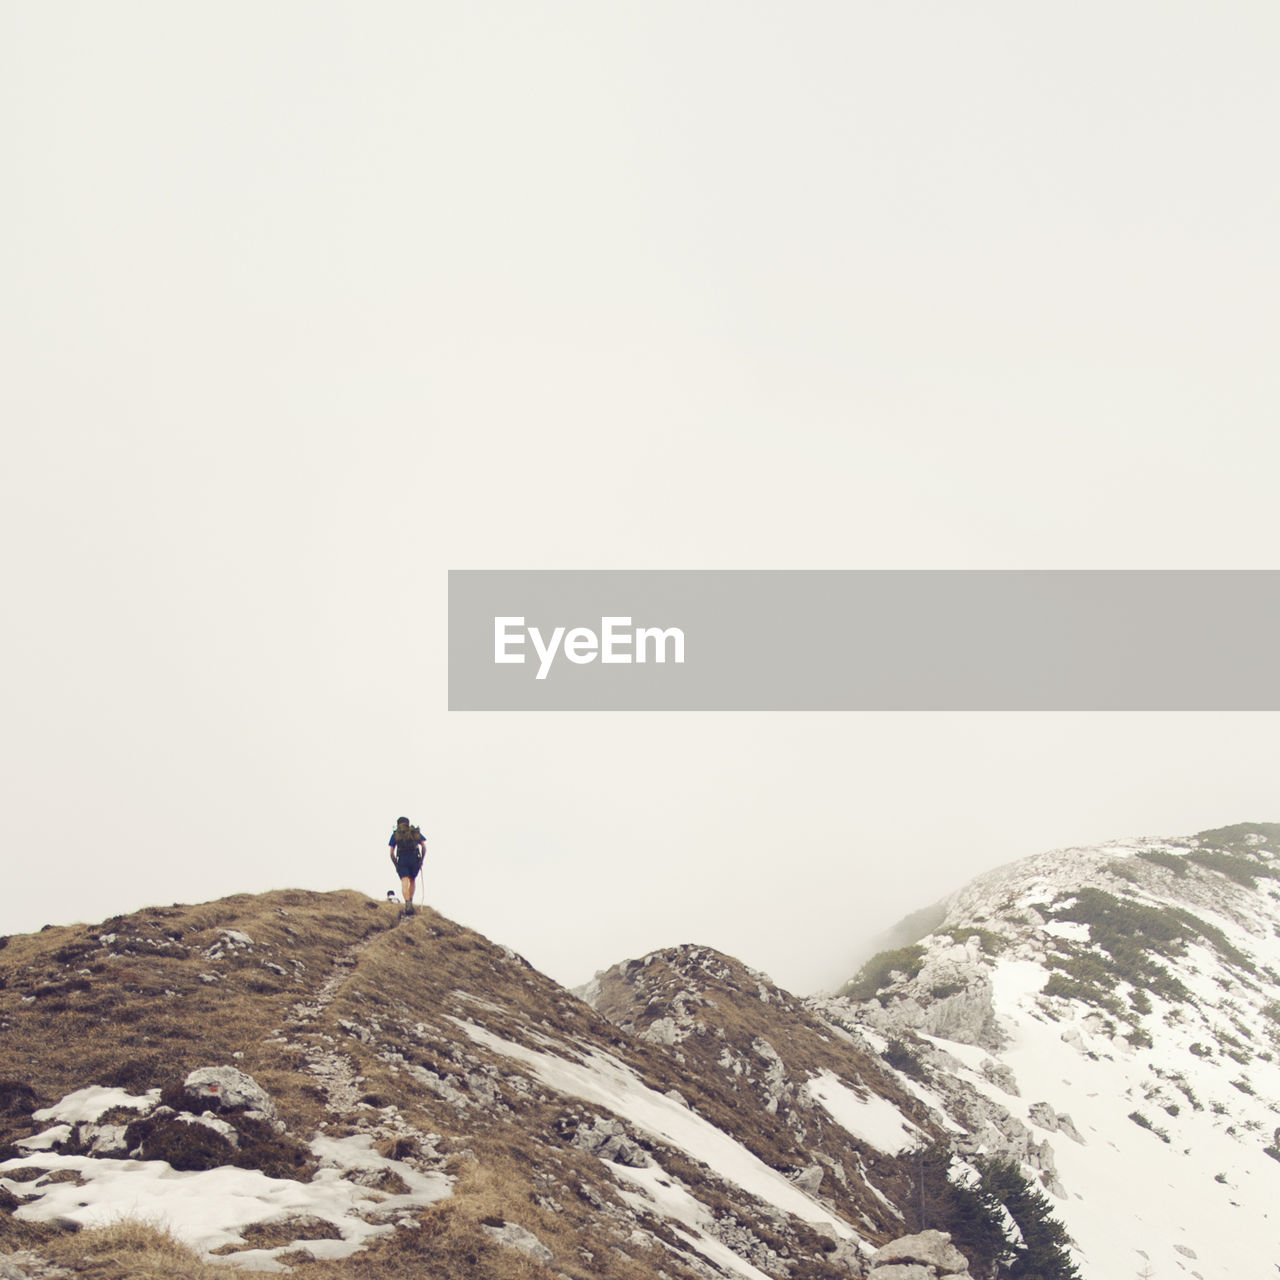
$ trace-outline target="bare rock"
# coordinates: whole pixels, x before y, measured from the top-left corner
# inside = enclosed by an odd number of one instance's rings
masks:
[[[641,1168],[647,1167],[650,1162],[647,1153],[636,1143],[628,1137],[625,1128],[619,1121],[597,1118],[591,1128],[579,1127],[572,1141],[573,1146],[597,1156],[597,1158],[628,1167]]]
[[[1074,1141],[1085,1146],[1085,1140],[1079,1132],[1069,1114],[1064,1112],[1057,1115],[1058,1130]]]
[[[552,1260],[553,1254],[534,1234],[514,1223],[503,1222],[499,1225],[482,1224],[482,1230],[495,1242],[506,1247],[515,1249],[526,1254],[544,1265]]]
[[[189,1096],[210,1102],[221,1109],[245,1108],[261,1112],[274,1118],[276,1108],[273,1101],[264,1089],[250,1076],[235,1068],[222,1066],[201,1068],[191,1072],[184,1081],[184,1090]]]
[[[70,1277],[72,1273],[47,1261],[38,1255],[26,1250],[0,1255],[0,1280],[58,1280],[63,1277]]]
[[[1014,1097],[1020,1096],[1020,1092],[1013,1072],[1007,1065],[988,1058],[981,1063],[980,1070],[984,1078],[1007,1094]]]
[[[1057,1114],[1049,1103],[1042,1101],[1032,1105],[1029,1111],[1029,1119],[1039,1127],[1052,1132],[1058,1131],[1059,1125]]]
[[[870,1260],[874,1280],[914,1280],[907,1272],[900,1275],[886,1273],[884,1269],[890,1264],[916,1264],[923,1268],[931,1268],[940,1275],[964,1274],[968,1272],[968,1260],[950,1243],[951,1239],[949,1233],[931,1229],[895,1240],[875,1252]]]
[[[937,1272],[926,1266],[914,1263],[901,1264],[891,1263],[877,1268],[868,1273],[871,1280],[936,1280]]]

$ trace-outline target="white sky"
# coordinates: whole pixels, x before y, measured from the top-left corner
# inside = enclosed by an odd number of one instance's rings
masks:
[[[0,254],[3,587],[0,844],[8,872],[0,932],[275,886],[390,888],[384,847],[393,817],[406,811],[429,833],[428,901],[568,982],[658,946],[694,940],[732,952],[800,991],[840,979],[866,936],[992,865],[1057,845],[1277,818],[1274,715],[452,715],[444,710],[447,568],[1273,568],[1280,389],[1280,170],[1272,161],[1280,98],[1280,13],[1272,3],[647,3],[6,3],[0,4],[0,142],[8,180]]]

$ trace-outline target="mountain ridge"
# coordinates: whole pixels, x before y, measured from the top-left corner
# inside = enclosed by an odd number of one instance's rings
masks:
[[[985,873],[945,900],[945,917],[920,939],[873,958],[839,996],[796,997],[741,961],[700,945],[672,947],[612,966],[574,994],[541,974],[513,951],[426,908],[411,920],[356,892],[285,891],[140,911],[95,925],[55,927],[0,943],[0,1267],[7,1276],[213,1276],[236,1267],[304,1276],[399,1277],[433,1271],[477,1278],[837,1280],[1026,1275],[1033,1257],[1043,1276],[1266,1276],[1280,1248],[1270,1204],[1280,1179],[1279,1098],[1280,825],[1242,824],[1178,840],[1134,839],[1034,856]],[[142,1189],[176,1239],[106,1223]],[[1196,1219],[1204,1201],[1233,1216],[1230,1234]],[[238,1190],[194,1194],[214,1176]]]

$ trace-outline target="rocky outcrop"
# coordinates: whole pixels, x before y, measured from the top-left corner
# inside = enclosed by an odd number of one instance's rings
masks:
[[[917,1234],[899,1238],[877,1250],[869,1259],[868,1280],[936,1280],[940,1277],[953,1276],[969,1276],[968,1260],[952,1245],[949,1233],[933,1230],[927,1230]]]
[[[643,1149],[627,1135],[625,1127],[618,1121],[597,1117],[591,1127],[579,1126],[572,1140],[572,1146],[611,1163],[634,1168],[643,1168],[653,1163]]]
[[[275,1104],[265,1090],[250,1076],[232,1067],[220,1066],[201,1068],[188,1074],[183,1085],[184,1092],[192,1098],[210,1102],[220,1109],[233,1109],[242,1108],[271,1118],[275,1115]]]

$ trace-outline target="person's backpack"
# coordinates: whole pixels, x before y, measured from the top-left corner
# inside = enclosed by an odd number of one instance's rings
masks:
[[[419,845],[424,839],[418,827],[408,824],[398,823],[394,835],[398,854],[416,853]]]

